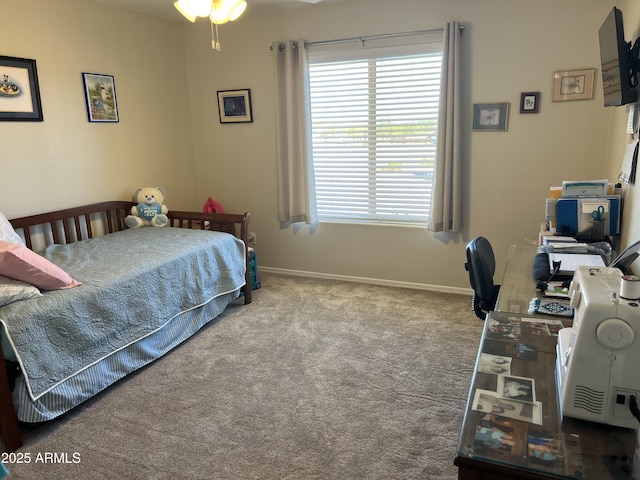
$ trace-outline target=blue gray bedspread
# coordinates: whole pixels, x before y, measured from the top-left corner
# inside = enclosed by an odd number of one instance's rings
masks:
[[[13,303],[0,308],[0,320],[21,364],[31,398],[35,400],[61,382],[121,349],[155,332],[180,313],[198,307],[221,295],[238,290],[245,282],[245,259],[243,242],[226,233],[173,228],[148,228],[128,230],[66,245],[51,245],[42,254],[83,284],[77,288],[47,292],[41,297]]]

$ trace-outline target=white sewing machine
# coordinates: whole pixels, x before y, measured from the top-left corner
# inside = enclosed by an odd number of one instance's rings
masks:
[[[620,290],[622,273],[617,268],[605,267],[578,267],[570,287],[571,304],[575,311],[573,327],[560,330],[558,337],[556,374],[561,415],[612,425],[637,429],[640,425],[629,409],[630,397],[635,395],[640,405],[640,300],[627,300],[620,297]]]

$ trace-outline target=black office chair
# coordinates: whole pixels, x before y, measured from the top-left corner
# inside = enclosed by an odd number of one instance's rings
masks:
[[[465,262],[465,268],[469,273],[471,287],[474,291],[472,302],[472,308],[477,317],[484,320],[489,312],[494,310],[500,287],[499,285],[494,285],[493,278],[495,271],[495,257],[490,243],[485,237],[476,237],[467,244],[466,251],[467,262]]]

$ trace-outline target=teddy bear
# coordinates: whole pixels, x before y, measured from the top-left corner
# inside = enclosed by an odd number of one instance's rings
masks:
[[[136,228],[146,226],[162,227],[168,224],[168,216],[167,218],[168,208],[164,204],[165,192],[163,188],[157,187],[141,187],[134,190],[133,199],[138,204],[131,208],[131,214],[125,218],[125,224],[130,228]]]

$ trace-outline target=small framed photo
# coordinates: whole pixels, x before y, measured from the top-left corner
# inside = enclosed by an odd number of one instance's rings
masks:
[[[250,89],[242,89],[238,90],[217,91],[220,123],[253,123],[251,99],[251,93]]]
[[[520,113],[538,113],[539,109],[540,92],[521,92],[520,107]]]
[[[509,103],[483,103],[479,104],[474,104],[473,115],[473,131],[506,131],[508,126]]]
[[[566,71],[556,71],[553,75],[553,92],[552,101],[567,101],[593,99],[595,68]]]
[[[43,121],[43,117],[36,64],[36,60],[5,56],[0,56],[0,121]]]
[[[100,122],[105,123],[112,122],[119,122],[119,118],[114,77],[107,74],[83,73],[83,77],[87,112],[89,122]]]

